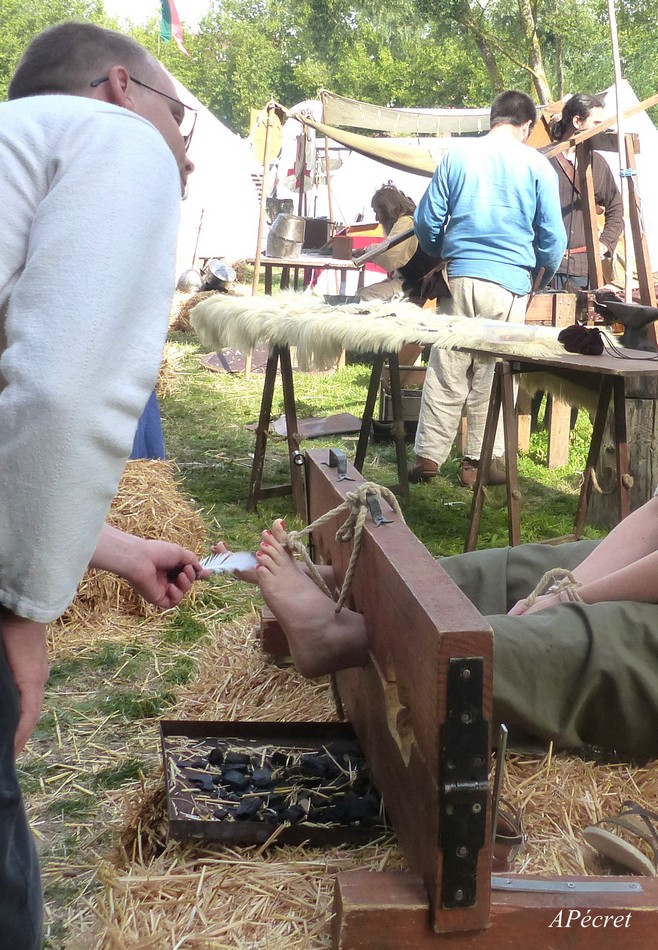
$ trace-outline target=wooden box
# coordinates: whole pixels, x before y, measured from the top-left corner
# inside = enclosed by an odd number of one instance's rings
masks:
[[[392,831],[383,814],[380,796],[370,779],[369,771],[350,723],[300,722],[292,723],[235,721],[162,720],[160,726],[170,836],[178,840],[201,840],[236,845],[265,844],[270,841],[285,844],[307,843],[312,846],[331,846],[342,843],[361,844]],[[233,765],[207,763],[207,755],[215,749],[249,756],[253,763],[272,772],[273,784],[251,783],[230,802],[227,795],[231,787],[222,776],[222,782],[212,783],[213,776],[226,775]],[[256,817],[235,817],[239,804],[248,800],[261,799],[263,804]],[[293,786],[296,801],[287,801],[279,812],[267,807],[274,796],[286,798],[285,788]],[[317,774],[319,759],[331,768],[329,773]],[[278,754],[290,763],[288,769],[282,764],[276,765]],[[298,814],[308,800],[309,808],[306,817]],[[207,792],[197,782],[213,786]],[[289,814],[294,805],[298,811]]]

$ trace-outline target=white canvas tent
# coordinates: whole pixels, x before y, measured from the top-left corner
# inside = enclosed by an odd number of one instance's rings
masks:
[[[645,111],[624,120],[624,132],[639,134],[640,152],[636,157],[637,177],[642,205],[643,217],[652,270],[658,273],[658,180],[655,176],[655,169],[658,163],[658,130]],[[622,80],[620,87],[620,95],[621,109],[625,111],[638,104],[639,100],[627,80]],[[616,109],[614,85],[603,93],[606,115],[614,115]],[[604,151],[603,155],[610,165],[617,182],[619,182],[619,161],[617,153]]]
[[[331,155],[340,158],[340,167],[331,172],[331,187],[335,218],[349,224],[362,214],[368,219],[370,215],[370,196],[388,179],[417,202],[426,189],[432,166],[437,163],[442,152],[451,146],[455,139],[425,136],[414,139],[375,139],[321,123],[310,121],[321,135],[326,129],[332,140]],[[410,110],[388,109],[323,93],[326,122],[372,129],[425,132],[432,123],[442,132],[477,134],[485,131],[488,125],[482,114],[485,110]],[[637,173],[652,270],[658,271],[658,183],[653,174],[658,157],[658,130],[645,111],[625,120],[624,131],[639,133],[641,150],[637,158]],[[639,103],[628,81],[621,82],[621,104],[624,111]],[[328,214],[326,189],[318,189],[312,213],[318,215]],[[606,114],[613,115],[615,111],[615,93],[612,87],[604,92]],[[619,182],[619,160],[614,152],[603,153]],[[318,154],[323,154],[323,147],[318,144]]]
[[[199,234],[197,256],[223,257],[232,262],[253,255],[256,243],[259,208],[258,197],[251,173],[259,174],[263,171],[258,165],[249,144],[226,127],[172,75],[179,99],[199,111],[189,153],[196,169],[189,179],[188,197],[182,203],[177,258],[177,275],[191,267],[196,243]],[[198,229],[203,210],[203,219],[200,234]]]

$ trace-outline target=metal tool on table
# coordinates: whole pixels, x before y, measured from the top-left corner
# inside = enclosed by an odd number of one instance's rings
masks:
[[[594,295],[594,310],[602,316],[608,326],[618,322],[624,328],[620,345],[656,353],[655,337],[649,328],[658,318],[658,308],[636,303],[627,303],[620,300],[616,294],[607,291],[603,291]]]

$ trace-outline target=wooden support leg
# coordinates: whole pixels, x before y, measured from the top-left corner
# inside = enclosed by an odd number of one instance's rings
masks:
[[[501,386],[501,396],[505,445],[505,458],[507,482],[508,524],[508,533],[510,546],[521,544],[520,527],[519,496],[518,473],[518,432],[515,409],[513,376],[511,365],[506,361],[502,363],[500,372]]]
[[[550,412],[548,428],[548,446],[547,463],[549,470],[568,464],[571,412],[571,406],[549,395],[550,405]]]
[[[404,427],[399,365],[397,353],[391,353],[388,358],[390,374],[390,381],[393,421],[392,432],[395,443],[400,496],[406,501],[409,497],[409,486],[406,453],[405,431]]]
[[[618,505],[619,520],[625,519],[630,512],[630,488],[628,484],[628,451],[626,425],[625,383],[624,377],[614,377],[613,382],[614,412],[614,431],[617,477],[616,489]]]
[[[354,462],[355,467],[360,473],[362,471],[366,453],[375,404],[379,390],[380,382],[386,356],[381,354],[374,357],[369,386],[362,418],[362,422]]]
[[[613,389],[612,377],[604,376],[602,380],[597,410],[589,450],[576,512],[574,527],[574,537],[577,541],[581,536],[586,522],[587,512],[597,463],[605,430],[611,394]]]
[[[252,465],[247,505],[247,511],[255,511],[260,495],[266,447],[269,429],[274,390],[279,360],[279,349],[275,347],[270,350],[266,366],[263,390],[258,424],[256,432],[256,440]]]
[[[281,368],[281,376],[286,424],[293,501],[296,513],[306,521],[306,500],[303,479],[303,466],[295,463],[294,454],[299,451],[299,438],[292,369],[289,347],[278,348]]]
[[[507,365],[500,362],[496,364],[488,410],[476,483],[474,489],[470,518],[464,550],[468,552],[476,549],[481,515],[484,499],[484,492],[493,450],[495,436],[502,400],[502,366]]]
[[[524,452],[528,452],[530,447],[530,441],[532,417],[532,398],[528,393],[521,389],[519,390],[517,401],[518,409],[518,445],[520,450]]]

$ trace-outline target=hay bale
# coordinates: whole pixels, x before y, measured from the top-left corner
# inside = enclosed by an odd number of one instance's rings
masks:
[[[192,332],[192,328],[189,315],[191,311],[198,303],[207,298],[216,294],[218,291],[204,291],[190,294],[176,294],[174,300],[174,305],[178,304],[177,308],[170,319],[169,330],[173,332]]]
[[[174,476],[172,463],[165,461],[137,460],[128,462],[107,520],[112,525],[124,531],[146,538],[172,541],[201,554],[205,550],[207,539],[206,526],[200,514],[181,493]],[[59,621],[60,625],[88,626],[96,623],[108,612],[114,611],[139,617],[150,617],[162,613],[159,609],[145,602],[126,581],[107,572],[93,569],[88,571],[83,578],[74,601]]]
[[[182,376],[182,366],[184,354],[180,348],[175,343],[167,342],[164,347],[163,356],[156,386],[156,391],[158,398],[166,398],[176,393],[180,387]]]

